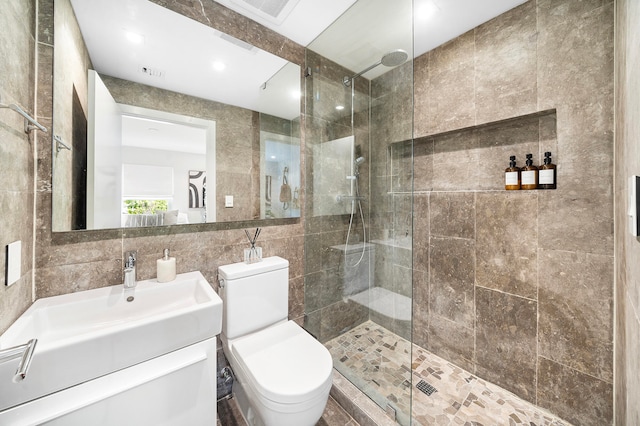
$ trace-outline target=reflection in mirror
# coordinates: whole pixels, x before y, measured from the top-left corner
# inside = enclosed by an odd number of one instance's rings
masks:
[[[56,0],[55,5],[54,97],[54,138],[69,146],[71,150],[53,148],[52,231],[130,227],[294,217],[299,217],[300,175],[300,67],[145,0]],[[141,37],[130,36],[133,28]]]
[[[299,139],[272,132],[261,131],[261,160],[260,169],[265,171],[261,175],[261,187],[260,201],[261,217],[267,218],[290,217],[300,217],[300,164],[299,160],[300,154],[300,146]]]

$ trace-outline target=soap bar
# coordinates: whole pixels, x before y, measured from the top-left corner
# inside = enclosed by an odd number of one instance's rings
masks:
[[[175,257],[170,257],[167,259],[157,259],[157,279],[160,283],[172,281],[176,278],[176,261]]]

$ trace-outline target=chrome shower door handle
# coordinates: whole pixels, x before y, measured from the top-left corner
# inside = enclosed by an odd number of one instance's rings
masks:
[[[0,362],[6,361],[21,357],[17,370],[13,378],[13,382],[17,383],[25,379],[31,363],[37,342],[37,339],[31,339],[25,344],[5,349],[0,351]]]

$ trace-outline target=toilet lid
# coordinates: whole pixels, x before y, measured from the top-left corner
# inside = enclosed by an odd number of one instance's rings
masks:
[[[294,403],[309,400],[326,390],[326,385],[331,376],[333,366],[332,359],[327,349],[293,321],[289,321],[261,331],[257,333],[237,340],[233,345],[232,349],[238,362],[249,375],[253,387],[265,398],[280,403]]]

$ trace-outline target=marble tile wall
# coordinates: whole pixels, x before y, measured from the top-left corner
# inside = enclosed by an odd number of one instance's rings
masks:
[[[613,1],[531,0],[415,60],[414,195],[414,317],[413,330],[414,342],[578,425],[612,424],[613,412],[613,270]],[[521,166],[526,153],[533,153],[537,165],[545,151],[551,151],[558,168],[558,189],[553,191],[503,191],[504,173],[510,155],[516,155]]]
[[[637,51],[640,44],[640,3],[628,0],[617,0],[616,5],[616,93],[615,200],[616,280],[615,303],[616,307],[615,366],[615,424],[640,424],[640,408],[637,402],[640,398],[640,261],[640,239],[632,237],[627,228],[627,215],[629,201],[627,196],[628,180],[631,175],[640,175],[640,89],[640,56]]]
[[[35,259],[36,297],[44,297],[122,283],[123,252],[133,249],[138,250],[139,280],[155,277],[155,260],[160,257],[163,249],[168,247],[177,259],[177,273],[200,269],[213,286],[217,286],[216,270],[219,265],[241,261],[246,243],[243,229],[260,225],[264,228],[259,240],[265,256],[278,255],[290,260],[290,318],[301,320],[303,313],[304,291],[303,274],[304,220],[275,220],[267,222],[251,221],[166,227],[161,229],[148,228],[56,233],[51,233],[51,153],[49,141],[45,139],[37,144],[36,206],[35,229],[36,255]],[[37,103],[38,119],[50,126],[52,114],[53,36],[53,0],[39,0],[38,63],[38,95]],[[249,37],[255,45],[302,65],[305,49],[268,30],[252,25],[250,31],[246,31],[249,24],[247,19],[213,2],[207,2],[217,11],[215,22],[211,23],[205,19],[204,23],[223,30],[236,28],[235,36],[242,39]],[[210,12],[208,8],[202,9],[199,2],[164,1],[163,5],[198,20],[204,19],[202,14]]]
[[[5,255],[0,256],[0,270],[3,271],[0,286],[0,334],[32,303],[33,243],[33,210],[34,144],[38,131],[25,134],[23,117],[8,109],[0,109],[0,212],[2,216],[0,223],[0,247],[4,248],[7,244],[21,240],[21,275],[18,281],[10,287],[5,286],[6,277],[4,273],[6,265]],[[0,77],[0,102],[6,104],[19,104],[30,113],[34,113],[35,37],[35,1],[9,0],[3,4],[0,16],[0,27],[2,31],[0,38]]]

